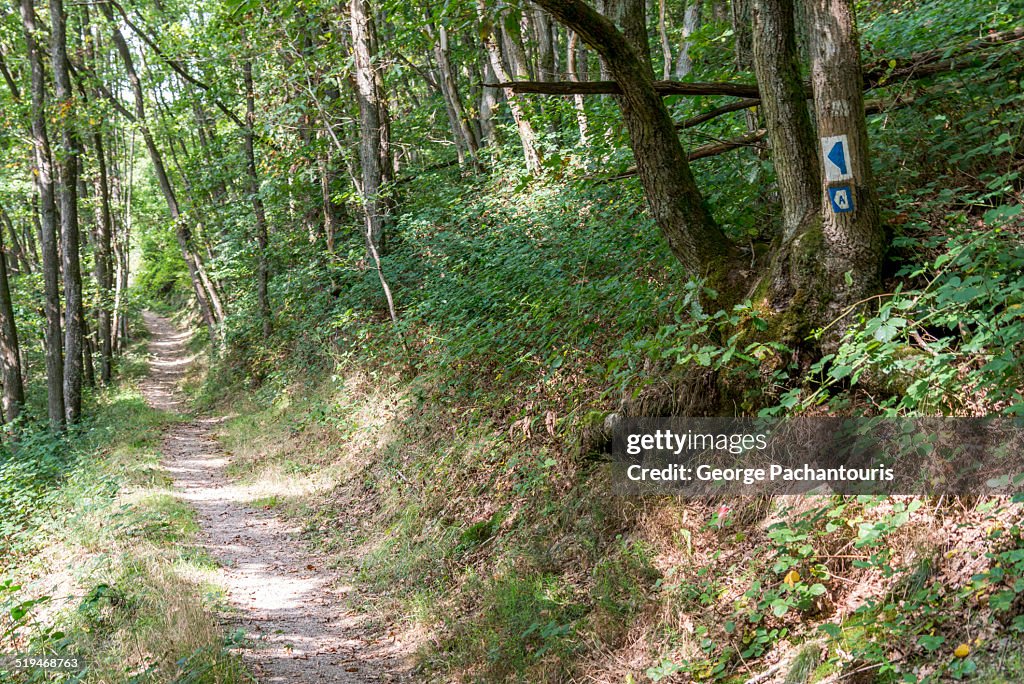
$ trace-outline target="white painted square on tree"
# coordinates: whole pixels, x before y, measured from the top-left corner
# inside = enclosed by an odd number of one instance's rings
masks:
[[[822,156],[826,179],[829,182],[851,179],[853,175],[849,144],[847,135],[821,137]]]

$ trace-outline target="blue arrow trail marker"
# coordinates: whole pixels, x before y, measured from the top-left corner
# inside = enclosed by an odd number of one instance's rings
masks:
[[[850,213],[854,211],[854,202],[852,188],[848,184],[843,186],[829,187],[828,192],[830,202],[833,212],[837,214],[844,213]]]
[[[852,179],[853,175],[850,168],[851,164],[849,149],[848,136],[844,135],[830,136],[821,138],[822,155],[824,162],[826,181],[831,182]]]
[[[847,173],[847,168],[844,147],[843,143],[840,141],[836,141],[828,155],[828,159],[836,166],[837,166],[842,174]]]

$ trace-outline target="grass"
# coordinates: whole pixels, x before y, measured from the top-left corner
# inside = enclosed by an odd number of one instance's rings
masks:
[[[0,619],[1,648],[6,652],[80,654],[89,665],[78,681],[90,683],[173,682],[201,684],[233,684],[252,681],[230,648],[241,635],[226,635],[216,616],[226,605],[211,579],[215,564],[196,544],[197,521],[193,510],[174,495],[168,476],[159,467],[161,433],[179,417],[147,407],[135,384],[145,366],[140,345],[127,358],[117,385],[97,394],[84,427],[59,444],[62,474],[49,483],[45,510],[29,511],[24,535],[8,537],[2,579],[8,582],[0,598],[7,608]],[[44,681],[42,672],[6,672],[4,682]],[[22,615],[9,610],[30,600],[40,601]],[[6,497],[0,506],[9,507],[14,499]],[[51,675],[55,682],[72,675]]]

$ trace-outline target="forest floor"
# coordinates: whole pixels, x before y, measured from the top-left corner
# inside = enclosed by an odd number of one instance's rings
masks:
[[[241,656],[260,684],[333,682],[352,683],[400,681],[398,643],[382,643],[361,626],[358,614],[348,609],[345,594],[350,590],[330,568],[327,559],[312,551],[296,536],[297,530],[272,512],[250,506],[255,497],[244,486],[234,483],[225,472],[231,460],[213,437],[219,418],[198,417],[172,426],[165,435],[162,446],[162,464],[172,478],[177,495],[195,509],[201,529],[199,542],[220,565],[216,581],[223,589],[232,611],[224,617],[230,628],[243,628],[246,637]],[[176,329],[169,320],[148,312],[144,318],[151,335],[149,375],[142,385],[143,396],[153,408],[182,413],[186,407],[177,387],[192,363],[187,348],[189,335]]]

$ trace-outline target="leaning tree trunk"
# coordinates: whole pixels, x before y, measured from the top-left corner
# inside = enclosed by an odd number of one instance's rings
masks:
[[[62,242],[62,266],[65,301],[65,356],[63,374],[63,389],[65,397],[65,413],[67,422],[73,424],[80,420],[82,407],[83,352],[83,328],[84,312],[83,308],[77,192],[79,151],[80,144],[74,119],[75,107],[68,66],[66,24],[63,0],[49,0],[51,22],[51,55],[55,90],[61,127],[61,146],[58,151],[60,216]]]
[[[3,385],[2,405],[4,420],[13,421],[18,417],[25,399],[21,370],[19,344],[7,268],[7,262],[3,242],[3,231],[0,227],[0,379]]]
[[[21,0],[20,10],[31,77],[31,105],[32,112],[31,131],[34,154],[36,183],[40,200],[40,243],[44,284],[45,314],[44,340],[49,421],[52,429],[60,431],[66,426],[63,381],[63,343],[61,332],[60,286],[57,223],[51,154],[46,123],[45,79],[41,52],[35,37],[37,31],[33,0]]]
[[[457,140],[462,139],[463,148],[468,152],[471,162],[475,168],[479,171],[479,144],[471,127],[457,87],[457,83],[451,62],[448,33],[446,27],[439,23],[436,28],[436,35],[434,39],[434,52],[438,67],[439,74],[438,83],[451,112],[453,133]]]
[[[852,0],[806,0],[812,22],[811,68],[815,110],[822,155],[822,180],[820,192],[822,211],[822,235],[824,246],[828,299],[824,304],[822,324],[827,324],[846,312],[850,307],[878,290],[885,245],[871,168],[864,106],[860,51]]]
[[[617,97],[630,137],[638,172],[651,213],[664,234],[674,254],[692,275],[709,276],[711,281],[718,282],[730,272],[731,245],[714,220],[694,180],[685,151],[680,141],[672,118],[655,86],[649,55],[641,54],[612,23],[581,0],[534,0],[561,22],[578,33],[581,39],[601,55],[622,92]]]

